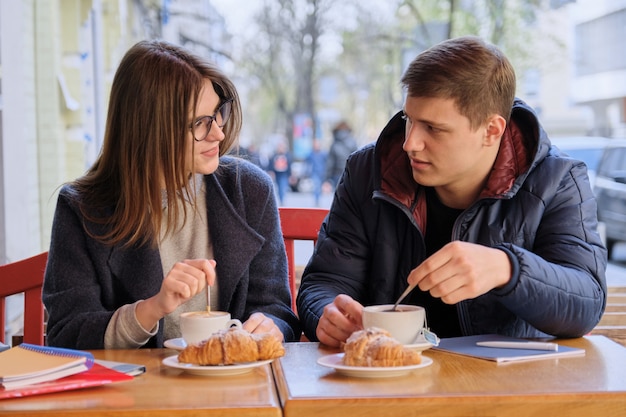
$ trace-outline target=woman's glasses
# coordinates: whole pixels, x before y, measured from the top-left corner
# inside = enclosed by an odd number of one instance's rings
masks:
[[[220,129],[227,123],[231,113],[232,103],[232,99],[226,99],[215,112],[213,115],[200,117],[188,127],[192,130],[193,136],[195,141],[202,141],[207,138],[214,121]]]

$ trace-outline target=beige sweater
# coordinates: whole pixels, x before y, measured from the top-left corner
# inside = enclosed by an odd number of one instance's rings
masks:
[[[208,231],[207,213],[204,184],[200,175],[196,182],[198,193],[194,203],[178,198],[179,209],[184,205],[187,211],[187,221],[183,225],[183,217],[179,218],[175,229],[167,235],[161,237],[159,248],[163,270],[165,275],[171,270],[175,263],[187,259],[213,259],[212,246]],[[158,323],[153,329],[147,330],[140,325],[135,314],[135,308],[138,302],[120,307],[113,315],[107,327],[105,335],[105,348],[138,348],[144,345],[158,330]],[[198,294],[169,314],[164,317],[164,340],[180,337],[179,322],[180,314],[187,311],[195,311],[206,310],[207,304],[206,291]],[[218,290],[216,282],[211,289],[211,304],[214,308],[218,308],[217,303]],[[167,208],[164,200],[164,215],[167,215]]]

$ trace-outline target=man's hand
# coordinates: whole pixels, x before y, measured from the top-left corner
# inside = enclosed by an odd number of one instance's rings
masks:
[[[255,312],[243,324],[243,328],[251,333],[270,333],[281,341],[284,341],[284,335],[277,326],[272,319],[259,312]]]
[[[409,284],[417,284],[422,291],[429,291],[432,296],[440,299],[448,304],[454,304],[463,300],[475,298],[495,288],[500,287],[508,283],[511,277],[511,267],[509,257],[504,251],[477,244],[459,241],[449,243],[432,255],[410,273],[408,279]]]
[[[349,296],[343,294],[337,296],[332,303],[325,306],[323,314],[319,321],[316,331],[316,336],[321,343],[334,347],[338,347],[355,331],[362,329],[362,314],[363,306]]]
[[[137,319],[143,328],[147,330],[152,329],[161,318],[175,310],[177,307],[190,299],[201,291],[205,289],[207,285],[213,285],[215,281],[216,275],[215,268],[216,264],[216,260],[198,259],[191,259],[178,262],[174,265],[163,280],[160,290],[157,294],[149,298],[138,303],[135,312]]]

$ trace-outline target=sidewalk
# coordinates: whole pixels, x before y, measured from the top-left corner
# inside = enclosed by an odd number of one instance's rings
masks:
[[[619,287],[626,288],[626,269],[625,267],[615,263],[609,263],[607,267],[606,275],[608,287]]]

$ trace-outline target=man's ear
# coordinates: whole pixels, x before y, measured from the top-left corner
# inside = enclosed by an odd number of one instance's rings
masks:
[[[506,121],[501,115],[493,114],[487,121],[485,129],[485,145],[489,146],[493,146],[494,144],[498,144],[501,138],[504,133],[506,126]]]

